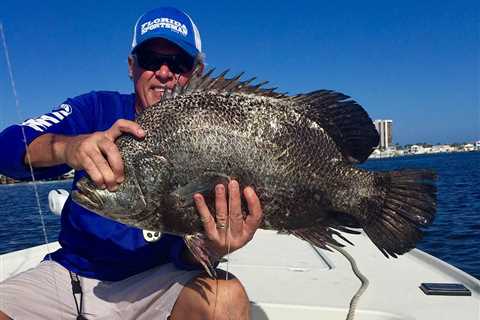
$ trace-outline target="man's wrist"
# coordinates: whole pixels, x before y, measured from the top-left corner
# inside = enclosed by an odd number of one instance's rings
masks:
[[[48,133],[39,136],[32,141],[28,146],[27,152],[25,153],[24,162],[25,165],[31,164],[34,167],[44,167],[53,162],[54,157],[53,150],[52,142],[53,134]]]
[[[68,144],[73,142],[72,140],[76,138],[74,137],[67,136],[61,135],[52,135],[52,146],[54,161],[58,164],[62,164],[66,163],[66,149],[68,145]]]

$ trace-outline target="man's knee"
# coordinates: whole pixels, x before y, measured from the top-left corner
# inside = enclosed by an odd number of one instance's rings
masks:
[[[0,320],[12,320],[12,319],[2,312],[0,310]]]
[[[232,275],[228,273],[228,280],[226,280],[226,273],[220,270],[217,281],[206,276],[199,276],[190,281],[182,291],[179,296],[172,312],[171,320],[182,319],[188,314],[182,312],[188,312],[189,319],[215,319],[219,320],[224,319],[250,319],[250,306],[247,294],[241,282]]]
[[[215,319],[249,319],[250,305],[246,291],[240,281],[236,278],[229,274],[228,280],[225,280],[225,277],[219,278],[218,282],[209,278],[208,278],[215,287],[215,300],[213,306],[216,314]],[[209,307],[213,307],[210,304]]]

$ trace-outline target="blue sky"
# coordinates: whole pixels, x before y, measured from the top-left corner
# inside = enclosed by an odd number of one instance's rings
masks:
[[[20,117],[17,112],[8,76],[3,49],[0,53],[0,128],[32,116],[43,114],[70,97],[93,90],[114,90],[131,93],[133,85],[127,76],[127,61],[134,22],[144,11],[160,5],[173,5],[188,11],[199,27],[208,65],[222,69],[229,68],[235,73],[239,71],[270,81],[282,91],[293,93],[306,92],[322,88],[338,90],[351,96],[365,108],[373,119],[392,119],[394,123],[394,141],[403,144],[419,142],[446,143],[480,140],[479,65],[479,1],[252,1],[248,2],[232,1],[177,1],[173,2],[151,1],[22,1],[2,0],[0,4],[0,19],[4,26],[20,104]]]

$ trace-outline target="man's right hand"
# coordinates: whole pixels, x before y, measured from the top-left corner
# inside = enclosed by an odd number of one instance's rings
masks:
[[[128,120],[120,119],[115,122],[109,130],[74,136],[66,136],[51,134],[46,134],[34,140],[29,146],[29,150],[32,165],[36,167],[44,167],[64,163],[78,170],[83,169],[97,186],[107,188],[111,191],[115,191],[120,183],[124,181],[124,170],[123,161],[115,142],[118,137],[124,133],[129,133],[136,137],[141,139],[145,136],[145,132],[137,123]],[[44,150],[51,150],[51,154],[46,155]]]

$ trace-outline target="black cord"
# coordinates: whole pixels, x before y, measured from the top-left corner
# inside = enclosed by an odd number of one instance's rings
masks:
[[[70,277],[71,279],[72,291],[77,311],[77,316],[76,320],[88,320],[82,315],[83,303],[83,294],[80,282],[80,280],[78,277],[78,275],[69,271]],[[80,294],[80,303],[77,302],[77,297],[75,295]]]

